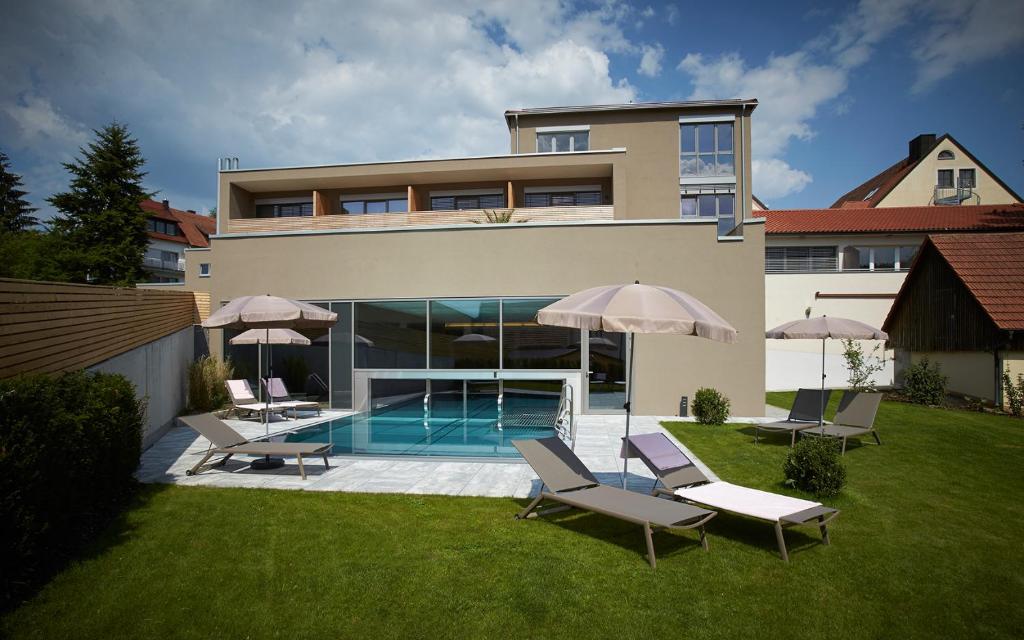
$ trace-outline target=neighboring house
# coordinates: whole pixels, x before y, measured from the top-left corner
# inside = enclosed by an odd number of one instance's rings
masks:
[[[948,133],[937,138],[935,134],[922,134],[910,141],[908,156],[842,196],[832,204],[832,208],[904,207],[930,205],[995,205],[1020,203],[1022,198]]]
[[[752,194],[752,210],[757,211],[764,211],[769,210],[769,207],[762,202],[762,201]]]
[[[157,201],[145,200],[140,205],[148,215],[147,230],[150,242],[144,257],[144,266],[148,274],[146,282],[153,283],[184,283],[185,265],[184,249],[189,248],[205,248],[209,246],[209,236],[216,231],[216,221],[211,217],[198,214],[194,211],[184,211],[171,208],[168,200]]]
[[[827,315],[851,318],[879,327],[885,319],[917,251],[927,235],[939,233],[987,233],[1011,230],[1024,231],[1024,205],[938,206],[758,211],[767,218],[765,268],[766,329],[806,315]],[[820,342],[798,340],[766,340],[766,385],[769,390],[789,389],[820,384]],[[827,346],[827,385],[845,386],[847,374],[840,341],[831,341]],[[892,384],[894,371],[891,355],[880,348],[877,355],[886,357],[885,369],[875,377],[876,384]],[[863,342],[866,352],[881,343]]]
[[[698,387],[716,387],[727,395],[738,415],[761,415],[764,404],[764,220],[751,215],[750,127],[756,99],[510,110],[505,114],[513,153],[480,157],[283,168],[221,170],[219,175],[218,228],[207,250],[192,251],[186,282],[190,289],[210,292],[214,308],[240,295],[269,292],[328,306],[341,316],[335,328],[308,347],[274,349],[275,365],[324,380],[333,407],[362,410],[393,397],[418,398],[430,393],[500,393],[514,386],[532,393],[572,393],[577,411],[621,412],[625,378],[623,336],[536,325],[536,311],[562,296],[593,286],[640,281],[683,289],[704,301],[740,330],[738,344],[723,344],[691,337],[652,335],[637,336],[634,409],[642,414],[675,415],[682,395],[692,397]],[[212,332],[213,352],[233,354],[237,367],[248,357],[223,344],[223,331]]]
[[[1002,372],[1008,369],[1014,381],[1024,367],[1024,232],[1009,233],[955,234],[928,236],[883,325],[897,354],[897,381],[908,365],[926,358],[941,365],[942,373],[948,376],[948,390],[1003,405]]]

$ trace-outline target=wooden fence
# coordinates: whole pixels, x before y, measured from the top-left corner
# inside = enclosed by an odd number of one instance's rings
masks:
[[[209,295],[190,292],[126,288],[7,279],[0,279],[0,378],[26,372],[57,372],[87,367],[196,324],[209,314]]]

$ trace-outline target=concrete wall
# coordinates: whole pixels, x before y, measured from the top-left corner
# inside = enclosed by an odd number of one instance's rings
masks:
[[[992,402],[996,400],[996,371],[993,353],[969,351],[961,352],[911,352],[910,363],[916,364],[926,357],[932,362],[940,364],[943,375],[948,376],[947,391],[970,396]],[[897,372],[897,380],[902,381],[902,370]]]
[[[977,201],[970,201],[965,204],[1006,204],[1018,202],[1013,196],[950,140],[946,139],[940,143],[894,189],[879,202],[878,207],[919,206],[933,204],[934,190],[937,184],[937,169],[954,169],[954,185],[960,169],[974,168],[977,187],[973,190],[981,198]],[[955,156],[953,160],[939,160],[938,156],[941,151],[951,151]]]
[[[135,386],[137,397],[147,400],[147,414],[143,439],[144,447],[150,445],[172,426],[174,419],[185,406],[187,398],[187,376],[189,364],[193,361],[195,337],[193,327],[188,327],[89,367],[88,370],[124,375]]]
[[[667,221],[550,225],[492,225],[440,230],[418,229],[372,232],[344,232],[284,236],[215,238],[205,258],[212,264],[213,277],[200,281],[192,268],[188,272],[187,288],[211,291],[213,309],[236,296],[265,292],[305,300],[504,296],[560,296],[598,285],[639,281],[660,284],[692,293],[740,330],[740,343],[729,345],[688,337],[649,334],[637,338],[636,409],[641,414],[675,415],[680,394],[692,397],[699,386],[715,386],[731,397],[735,415],[762,415],[764,403],[764,224],[747,224],[742,240],[718,241],[715,223]],[[211,331],[212,350],[218,354],[223,345],[218,331]],[[260,281],[253,281],[253,264],[260,260]]]

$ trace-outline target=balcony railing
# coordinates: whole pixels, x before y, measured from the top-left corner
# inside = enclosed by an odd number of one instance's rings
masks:
[[[243,218],[231,219],[228,224],[229,234],[246,233],[384,228],[445,226],[487,224],[485,209],[450,211],[427,211],[400,213],[349,215],[334,215],[279,218]],[[613,220],[614,210],[612,205],[590,206],[519,208],[512,209],[510,224],[525,224],[541,222],[557,222]],[[507,211],[499,208],[498,212]]]
[[[980,204],[980,196],[970,187],[935,186],[933,198],[933,203],[937,205],[951,205]]]
[[[172,271],[181,272],[185,271],[185,259],[179,259],[175,261],[170,261],[149,257],[144,257],[143,262],[145,267],[152,269],[158,269],[168,271]]]

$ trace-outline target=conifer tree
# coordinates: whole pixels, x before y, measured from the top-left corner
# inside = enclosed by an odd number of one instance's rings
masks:
[[[0,151],[0,233],[19,233],[29,229],[39,222],[32,214],[37,210],[23,197],[28,194],[22,188],[21,176],[10,171],[10,164],[8,156]]]

